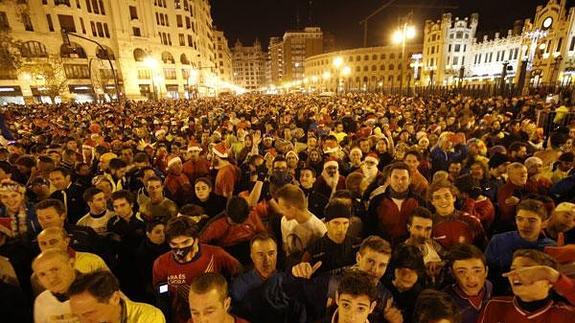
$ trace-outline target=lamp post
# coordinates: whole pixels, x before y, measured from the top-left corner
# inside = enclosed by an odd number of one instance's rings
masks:
[[[337,73],[336,86],[336,95],[339,94],[339,90],[341,81],[341,68],[343,64],[343,58],[340,56],[336,56],[333,61],[333,65]]]
[[[351,74],[351,68],[347,65],[343,67],[341,73],[345,80],[344,79],[344,84],[343,88],[344,92],[347,92],[348,85],[349,83],[348,78]]]
[[[401,28],[395,31],[392,36],[392,40],[394,44],[401,44],[401,59],[403,62],[400,61],[400,78],[399,91],[402,95],[403,79],[403,71],[405,59],[405,49],[406,41],[415,37],[416,33],[415,27],[408,24],[410,19],[410,14],[404,20],[403,24],[402,24]]]
[[[326,91],[327,91],[328,85],[327,87],[327,82],[329,81],[331,77],[331,73],[328,71],[324,71],[322,75],[322,79],[323,79]]]
[[[151,56],[147,56],[144,60],[145,65],[149,67],[151,71],[152,94],[153,100],[157,100],[156,86],[155,82],[156,70],[158,66],[158,62],[155,58]]]

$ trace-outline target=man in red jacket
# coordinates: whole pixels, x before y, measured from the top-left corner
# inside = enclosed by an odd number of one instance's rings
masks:
[[[187,295],[191,282],[197,277],[204,273],[211,272],[223,273],[230,276],[238,274],[240,270],[240,263],[221,248],[199,243],[194,223],[186,217],[179,217],[170,219],[166,228],[166,238],[172,250],[162,255],[155,260],[153,267],[153,286],[157,288],[158,298],[158,305],[173,323],[185,323],[189,318],[189,309]],[[166,305],[169,300],[170,306]]]
[[[381,236],[394,244],[403,242],[408,237],[407,225],[408,219],[413,210],[419,206],[424,204],[420,197],[411,192],[409,188],[411,180],[409,167],[403,162],[398,162],[389,166],[389,185],[382,194],[377,195],[372,198],[369,204],[368,215],[370,223],[365,226],[368,228],[372,228]]]
[[[526,186],[528,175],[527,168],[522,164],[517,162],[508,166],[507,171],[508,178],[506,183],[499,190],[497,194],[497,199],[500,215],[498,221],[494,224],[497,232],[505,232],[515,230],[514,219],[516,212],[516,207],[523,198],[527,195]]]
[[[511,284],[514,296],[500,297],[496,297],[488,302],[481,314],[478,323],[504,322],[522,323],[572,322],[575,318],[575,308],[560,302],[555,301],[551,298],[550,291],[554,286],[551,278],[546,276],[540,276],[541,280],[527,279],[530,275],[521,275],[520,272],[527,268],[537,266],[548,266],[556,271],[557,265],[555,260],[549,256],[539,251],[528,249],[522,249],[515,252],[511,268],[512,271],[506,275]]]

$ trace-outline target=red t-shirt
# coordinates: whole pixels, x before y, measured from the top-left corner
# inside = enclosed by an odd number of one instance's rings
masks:
[[[190,262],[182,264],[175,260],[171,251],[165,253],[156,259],[153,266],[153,285],[156,286],[163,283],[168,283],[168,289],[172,304],[172,310],[175,315],[177,322],[186,322],[190,317],[188,298],[189,286],[194,279],[204,273],[211,272],[215,272],[233,276],[239,273],[240,269],[240,263],[233,257],[221,248],[200,243],[198,252]]]
[[[219,169],[217,175],[216,175],[214,191],[217,194],[221,196],[227,197],[231,196],[234,192],[235,186],[239,179],[240,175],[240,171],[238,167],[232,164],[229,164]]]
[[[564,304],[552,301],[545,307],[534,312],[527,312],[519,307],[514,297],[496,297],[488,302],[481,314],[477,322],[482,323],[547,323],[552,322],[556,323],[563,322],[575,322],[575,308]]]
[[[475,217],[466,213],[456,211],[456,214],[449,217],[436,216],[435,221],[434,219],[432,238],[442,245],[445,248],[449,248],[455,244],[460,243],[465,243],[479,245],[483,243],[485,238],[483,229],[479,220]]]

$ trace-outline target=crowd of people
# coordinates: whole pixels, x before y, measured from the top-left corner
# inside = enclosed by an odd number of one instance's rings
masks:
[[[0,322],[214,323],[294,323],[303,322],[362,323],[368,322],[419,323],[575,322],[575,206],[575,132],[568,101],[552,102],[538,96],[475,98],[452,95],[419,97],[389,96],[372,93],[356,93],[331,97],[297,94],[267,96],[254,94],[189,100],[79,104],[4,106],[0,129]]]

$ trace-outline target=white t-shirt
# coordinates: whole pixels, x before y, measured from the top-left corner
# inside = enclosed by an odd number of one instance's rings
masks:
[[[72,314],[69,301],[61,302],[49,291],[45,291],[36,297],[34,304],[34,323],[78,323],[81,321],[76,316]]]
[[[322,237],[327,231],[325,224],[314,215],[313,215],[305,222],[300,224],[295,220],[288,220],[283,216],[281,220],[281,226],[283,246],[287,256],[289,256],[297,252],[302,252],[314,241]]]
[[[99,235],[103,234],[107,232],[107,224],[110,219],[114,216],[114,211],[107,210],[105,214],[98,218],[92,217],[90,213],[87,214],[77,221],[77,225],[90,227],[95,230]]]

